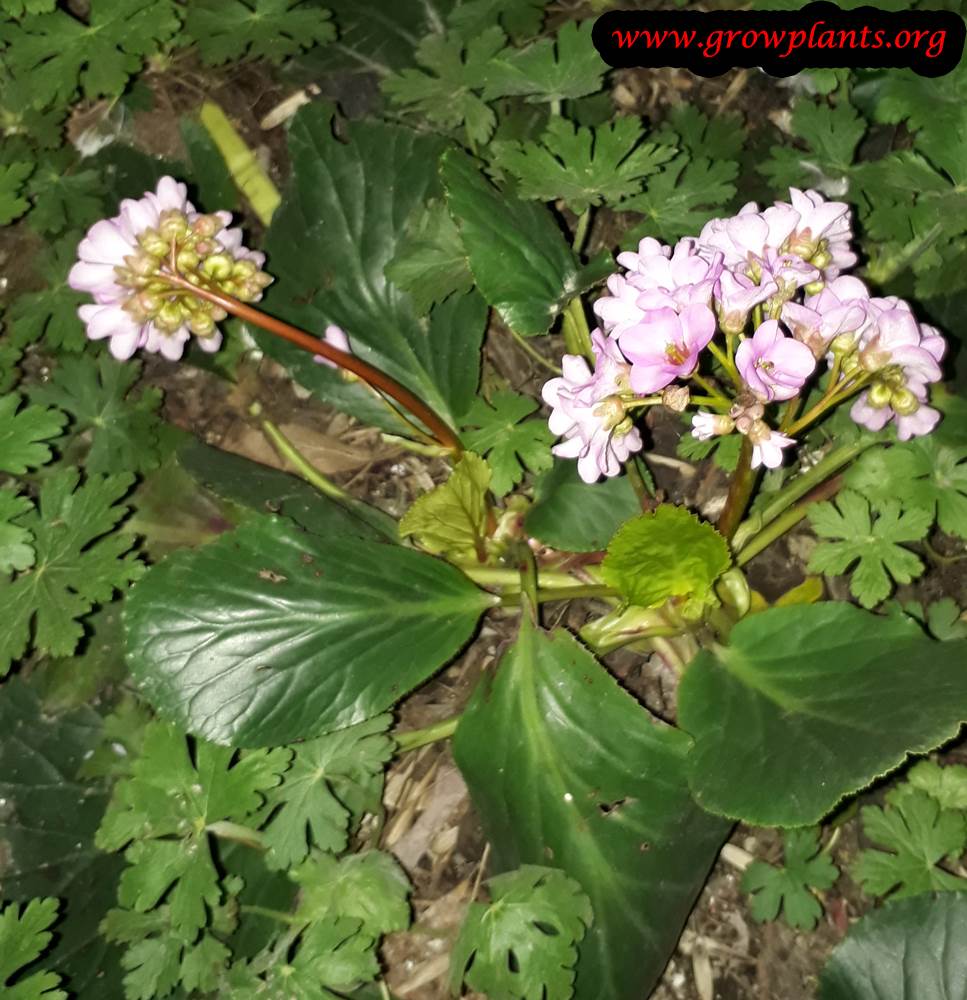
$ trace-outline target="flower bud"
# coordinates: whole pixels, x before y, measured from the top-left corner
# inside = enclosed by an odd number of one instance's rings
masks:
[[[870,345],[859,352],[859,364],[867,372],[875,372],[885,367],[890,362],[891,358],[890,352],[880,349],[873,345]]]
[[[690,398],[690,392],[688,386],[678,385],[669,385],[663,390],[662,397],[662,401],[663,405],[675,412],[683,412],[689,404]]]
[[[189,327],[192,333],[200,337],[206,337],[211,335],[215,330],[215,322],[211,315],[203,313],[193,313],[189,321]]]
[[[144,251],[154,257],[164,257],[169,251],[170,247],[170,243],[163,238],[157,230],[152,229],[148,229],[141,234],[138,241]]]
[[[172,332],[178,329],[182,324],[184,318],[181,304],[176,301],[168,301],[163,304],[154,318],[154,323],[163,329]]]
[[[754,420],[746,433],[750,441],[754,444],[758,444],[768,440],[771,436],[772,432],[768,425],[762,420]]]
[[[821,279],[804,285],[804,291],[807,296],[817,295],[822,291],[825,286],[825,281]]]
[[[855,335],[852,333],[841,333],[832,340],[829,347],[834,355],[844,355],[852,352],[855,346]]]
[[[236,279],[251,279],[258,273],[258,269],[254,262],[250,260],[240,260],[235,262],[232,273],[232,277]]]
[[[167,210],[161,213],[159,224],[159,233],[169,246],[172,241],[179,241],[188,233],[188,223],[184,214],[176,210]]]
[[[626,418],[626,411],[621,398],[617,395],[611,395],[602,400],[594,409],[594,415],[600,419],[603,426],[608,429],[616,428]]]
[[[197,253],[190,249],[186,248],[177,253],[176,258],[176,267],[179,272],[183,272],[190,271],[197,267],[201,259]]]
[[[868,392],[867,399],[868,404],[874,408],[879,409],[890,404],[891,399],[894,390],[887,384],[878,380],[870,388]]]
[[[202,263],[201,268],[204,273],[217,281],[221,281],[228,278],[232,272],[234,262],[230,255],[226,253],[216,253],[207,257]]]
[[[210,238],[220,231],[222,227],[221,221],[216,217],[211,215],[199,215],[193,222],[191,227],[193,232],[198,236],[204,239]]]
[[[893,392],[890,400],[890,404],[895,412],[901,416],[909,416],[916,412],[920,407],[920,403],[914,393],[907,388],[903,388]]]

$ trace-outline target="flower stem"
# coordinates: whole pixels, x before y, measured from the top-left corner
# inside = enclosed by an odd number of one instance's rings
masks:
[[[564,311],[563,318],[563,331],[567,353],[585,356],[593,364],[594,357],[590,337],[590,333],[580,295],[570,300]]]
[[[318,471],[279,429],[275,424],[268,420],[263,420],[261,426],[263,432],[281,456],[290,463],[304,480],[314,487],[321,493],[338,501],[352,501],[352,497]]]
[[[562,374],[562,369],[545,358],[534,348],[529,344],[525,338],[511,327],[507,327],[512,336],[523,351],[534,360],[558,376]]]
[[[802,502],[790,507],[771,522],[769,526],[751,538],[736,556],[736,565],[743,566],[768,546],[790,530],[804,518],[814,503],[828,499],[836,494],[842,486],[843,478],[841,474],[816,487]]]
[[[753,447],[748,437],[743,436],[737,467],[731,481],[728,495],[717,525],[719,532],[727,539],[731,540],[737,529],[750,500],[757,476],[751,465]]]
[[[793,436],[803,429],[828,410],[849,398],[857,392],[866,387],[872,377],[868,373],[855,380],[848,379],[827,390],[823,397],[800,418],[789,426],[786,432],[789,436]]]
[[[462,714],[457,714],[423,728],[394,734],[398,753],[408,752],[432,743],[450,738],[456,730]]]
[[[690,378],[706,391],[706,392],[715,402],[706,405],[713,405],[727,413],[731,406],[731,401],[708,380],[697,372],[696,371]],[[692,397],[694,401],[697,397]]]
[[[515,592],[520,590],[520,575],[517,570],[499,567],[488,567],[470,563],[456,562],[455,564],[472,580],[479,585],[485,587],[511,587]],[[561,587],[568,587],[574,584],[575,578],[568,574],[551,570],[542,570],[539,575],[541,583],[548,585],[547,589],[551,589],[556,586]]]
[[[302,925],[304,920],[287,913],[258,905],[242,904],[239,908],[239,912],[265,917],[290,926]]]
[[[737,389],[742,390],[742,380],[734,363],[722,350],[718,345],[713,342],[709,342],[708,348],[713,355],[719,362],[726,371]]]
[[[578,219],[575,230],[572,247],[576,254],[582,253],[581,252],[589,231],[591,218],[591,210],[590,207],[583,211]]]
[[[185,289],[196,296],[219,306],[227,312],[280,337],[313,354],[318,354],[356,375],[375,389],[391,397],[425,424],[439,443],[456,454],[462,452],[462,446],[454,430],[425,403],[411,391],[387,374],[352,354],[341,350],[283,321],[262,312],[222,292],[194,285],[177,274],[166,274],[165,279],[170,283]]]
[[[757,544],[758,536],[787,509],[870,447],[881,442],[862,438],[856,442],[834,449],[808,471],[795,478],[766,505],[743,523],[734,534],[733,547],[740,557],[744,555],[747,547],[756,544],[756,553],[764,546]]]

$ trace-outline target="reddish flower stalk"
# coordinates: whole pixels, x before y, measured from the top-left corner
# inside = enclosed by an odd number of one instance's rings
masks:
[[[341,350],[310,334],[272,316],[266,314],[226,294],[196,285],[176,274],[165,274],[166,280],[244,320],[290,342],[314,355],[319,355],[356,375],[373,388],[391,397],[423,423],[440,445],[458,454],[462,451],[462,445],[454,430],[425,403],[411,391],[387,374],[352,354]]]

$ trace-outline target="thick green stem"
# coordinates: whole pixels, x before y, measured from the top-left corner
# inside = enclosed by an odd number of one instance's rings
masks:
[[[452,737],[458,726],[461,716],[458,714],[423,728],[394,734],[398,752],[402,753],[411,751],[426,745]]]
[[[457,561],[455,564],[472,580],[480,586],[489,587],[509,587],[516,591],[520,590],[520,576],[519,571],[500,567],[489,567]],[[540,582],[550,587],[569,587],[575,584],[575,578],[569,574],[552,570],[541,570],[539,574]]]
[[[743,387],[742,380],[734,363],[720,347],[712,341],[708,345],[709,350],[727,372],[734,385],[741,391]]]
[[[537,603],[585,598],[607,598],[619,596],[618,591],[611,587],[601,584],[590,584],[567,587],[535,588],[534,595]],[[519,606],[522,602],[522,596],[521,591],[501,596],[501,606]]]
[[[593,364],[594,357],[590,337],[590,333],[580,295],[570,300],[563,313],[563,331],[567,353],[585,356]]]
[[[790,507],[771,522],[769,526],[754,536],[736,556],[736,564],[741,567],[779,538],[790,530],[804,518],[813,504],[828,499],[836,494],[842,486],[843,476],[837,476],[818,486],[800,503]]]
[[[792,505],[825,480],[829,478],[871,446],[881,442],[862,438],[852,444],[836,448],[809,470],[796,478],[776,494],[772,500],[743,523],[734,534],[733,550],[741,554],[755,537]]]
[[[719,531],[726,539],[732,539],[739,525],[751,498],[757,476],[751,465],[753,446],[747,435],[743,437],[737,466],[731,481],[728,495],[717,525]]]
[[[268,420],[264,420],[261,425],[263,433],[270,441],[281,456],[290,463],[303,479],[323,494],[339,501],[352,501],[352,497],[324,476],[308,461],[279,429],[275,424]]]

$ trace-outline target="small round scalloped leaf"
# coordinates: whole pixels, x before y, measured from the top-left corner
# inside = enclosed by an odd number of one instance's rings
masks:
[[[701,521],[683,507],[663,504],[654,511],[629,520],[616,533],[609,546],[601,570],[605,582],[615,588],[631,604],[654,608],[673,596],[689,598],[691,603],[703,604],[711,595],[713,582],[729,567],[731,561],[728,543],[710,524]]]
[[[967,896],[959,893],[926,894],[895,902],[869,914],[853,927],[844,941],[835,949],[820,979],[819,1000],[924,1000],[928,998],[963,997],[967,980]]]

